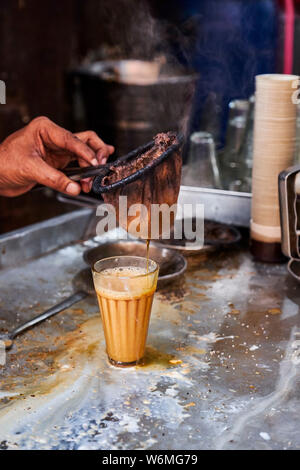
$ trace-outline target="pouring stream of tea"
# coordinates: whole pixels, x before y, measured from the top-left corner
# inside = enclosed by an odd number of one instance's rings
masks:
[[[146,241],[147,245],[147,272],[148,274],[149,264],[149,251],[150,243],[150,239],[147,239],[147,243]]]

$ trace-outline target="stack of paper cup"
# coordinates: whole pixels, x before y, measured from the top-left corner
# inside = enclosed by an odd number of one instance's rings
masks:
[[[281,238],[279,205],[278,196],[278,176],[281,171],[292,165],[296,139],[296,104],[297,98],[298,76],[292,75],[269,74],[256,76],[255,111],[253,155],[252,190],[251,250],[255,257],[264,261],[275,262],[280,261],[282,257],[280,246]]]

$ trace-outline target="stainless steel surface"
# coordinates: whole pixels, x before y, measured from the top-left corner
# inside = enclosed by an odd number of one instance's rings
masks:
[[[181,186],[178,202],[180,204],[193,204],[193,216],[195,216],[195,204],[199,203],[204,205],[204,214],[206,219],[208,219],[224,223],[244,227],[250,227],[251,209],[251,194],[247,193],[228,191],[213,189],[192,187],[186,186]]]
[[[57,314],[70,307],[74,304],[85,298],[88,294],[83,291],[79,291],[70,296],[66,299],[52,307],[46,310],[46,311],[30,320],[25,322],[8,333],[4,335],[0,335],[0,341],[4,342],[7,349],[11,347],[16,336],[17,336],[36,325]]]
[[[212,245],[198,245],[196,244],[191,246],[181,245],[175,245],[167,243],[164,242],[164,243],[160,245],[173,250],[174,250],[180,253],[184,256],[188,257],[197,255],[201,254],[205,255],[206,254],[211,253],[217,250],[217,247]]]
[[[253,262],[246,248],[213,255],[206,259],[194,257],[193,264],[180,282],[156,294],[151,319],[145,365],[128,370],[117,370],[107,363],[101,322],[95,297],[90,296],[73,307],[22,335],[7,354],[5,366],[0,366],[1,387],[0,394],[0,444],[2,449],[264,449],[300,449],[299,415],[300,411],[299,383],[300,379],[300,362],[299,285],[288,275],[285,265],[268,265]],[[0,270],[0,295],[1,301],[0,330],[9,330],[28,320],[73,292],[72,278],[84,267],[83,251],[99,243],[98,239],[65,246],[34,259]],[[24,246],[15,244],[15,259],[24,258]],[[74,225],[66,224],[63,231],[72,231]],[[102,238],[107,241],[116,235],[111,233]],[[28,238],[27,250],[34,253]],[[48,239],[44,226],[42,236]],[[52,238],[50,221],[48,229]]]
[[[283,253],[288,257],[298,259],[300,258],[299,247],[299,234],[297,220],[296,202],[297,198],[296,187],[295,188],[297,175],[300,171],[300,165],[291,167],[279,174],[279,195],[280,209],[282,248]]]
[[[168,240],[162,240],[157,243],[159,245],[179,252],[186,257],[201,254],[211,253],[217,250],[240,242],[241,238],[241,234],[237,228],[228,225],[206,220],[204,222],[204,245],[201,243],[198,244],[195,239],[189,240],[184,239],[180,240],[174,238],[175,227],[171,233],[171,238]],[[187,220],[192,224],[196,222],[195,217],[194,219],[176,219],[175,221],[174,228],[178,223],[178,233],[182,233],[183,223]],[[213,238],[206,240],[206,233],[209,238],[209,233],[211,229],[218,230],[223,236],[218,239],[211,233]],[[226,234],[231,235],[231,240],[224,238]],[[207,231],[206,231],[205,227],[209,227]]]
[[[162,247],[151,241],[149,248],[149,258],[153,260],[159,264],[159,273],[157,287],[161,288],[179,279],[182,277],[187,267],[187,263],[184,257],[180,254],[168,248]],[[84,253],[84,260],[91,266],[94,266],[95,262],[103,258],[116,256],[119,255],[132,255],[146,257],[147,253],[146,243],[144,242],[127,240],[129,241],[120,240],[114,242],[108,243],[92,248]]]
[[[100,201],[92,197],[87,194],[81,194],[77,196],[69,196],[61,193],[57,193],[57,198],[59,202],[71,204],[78,206],[78,207],[93,208],[97,207],[99,205]]]
[[[81,239],[89,222],[92,211],[88,209],[83,209],[59,216],[40,223],[34,224],[0,236],[0,268],[4,268],[16,265],[20,265],[33,258],[49,252],[61,246]]]
[[[94,294],[94,289],[92,277],[90,268],[86,268],[77,273],[73,280],[73,284],[77,291],[62,301],[30,320],[29,320],[15,328],[11,331],[5,334],[0,334],[0,341],[4,342],[6,349],[10,349],[13,345],[13,341],[17,336],[38,324],[61,312],[82,300],[91,294]]]

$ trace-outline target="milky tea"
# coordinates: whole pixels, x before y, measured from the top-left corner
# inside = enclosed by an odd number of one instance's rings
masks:
[[[154,261],[139,257],[125,256],[119,256],[100,260],[93,266],[93,277],[103,324],[106,343],[106,348],[109,360],[114,365],[122,367],[135,365],[142,359],[144,355],[149,323],[154,293],[156,289],[158,273],[158,266]]]

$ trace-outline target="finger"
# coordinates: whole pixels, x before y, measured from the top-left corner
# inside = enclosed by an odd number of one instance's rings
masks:
[[[93,178],[91,177],[89,178],[85,178],[80,180],[81,187],[84,192],[86,193],[90,192],[90,191],[92,187]],[[82,167],[88,167],[89,165],[87,162],[81,159],[78,159],[79,166]]]
[[[96,153],[96,157],[99,163],[105,163],[110,155],[114,152],[114,147],[105,143],[94,131],[86,131],[74,134],[81,140],[91,147]]]
[[[90,192],[90,191],[92,187],[93,178],[86,178],[81,180],[80,181],[81,187],[84,192],[86,193]]]
[[[108,145],[106,145],[105,149],[100,149],[96,151],[96,157],[100,164],[105,164],[110,155],[113,153],[115,149],[114,146]]]
[[[102,149],[99,149],[96,153],[96,157],[100,165],[101,164],[105,164],[107,161],[109,157],[114,151],[114,147],[112,146],[107,146],[110,147],[112,150],[109,149],[105,152],[104,153]]]
[[[40,130],[40,134],[45,145],[49,148],[62,149],[76,155],[77,158],[80,158],[92,165],[97,165],[98,163],[95,155],[95,151],[88,145],[75,135],[63,128],[48,120],[46,124],[42,125]]]
[[[70,179],[60,171],[50,166],[43,160],[39,159],[38,163],[32,169],[32,177],[36,182],[61,192],[74,196],[79,194],[81,190],[80,185]]]
[[[85,131],[74,134],[92,148],[96,153],[96,157],[99,164],[105,164],[110,154],[114,153],[114,147],[110,145],[105,144],[103,140],[93,131]],[[89,178],[81,180],[81,186],[83,191],[87,193],[91,191],[92,187],[93,178]],[[79,162],[80,167],[84,167],[89,166],[87,162],[81,159],[78,159],[78,164]]]
[[[78,137],[81,140],[89,145],[95,151],[108,145],[93,131],[82,131],[84,132],[75,133],[74,135]]]

